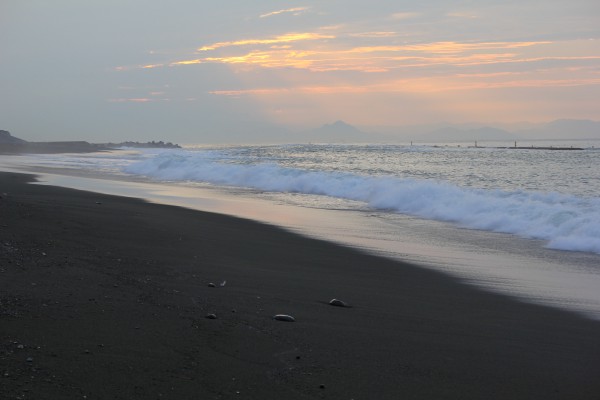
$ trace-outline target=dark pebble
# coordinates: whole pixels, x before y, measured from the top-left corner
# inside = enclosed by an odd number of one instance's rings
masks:
[[[330,305],[340,307],[347,307],[347,303],[344,302],[344,301],[337,299],[332,299],[329,303]]]
[[[274,316],[273,315],[273,319],[280,321],[289,322],[295,322],[295,318],[289,315],[282,314],[278,314]]]

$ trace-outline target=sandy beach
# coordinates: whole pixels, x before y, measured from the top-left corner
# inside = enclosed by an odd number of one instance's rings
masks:
[[[600,390],[600,323],[565,311],[529,304],[468,286],[441,273],[290,233],[277,227],[241,219],[126,198],[62,188],[28,184],[35,176],[0,172],[0,398],[5,399],[441,399],[599,399]],[[328,304],[332,298],[345,300],[352,307],[335,307]],[[274,314],[291,314],[296,322],[275,321]]]

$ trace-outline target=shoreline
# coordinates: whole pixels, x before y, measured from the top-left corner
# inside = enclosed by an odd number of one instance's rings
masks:
[[[0,397],[53,398],[246,398],[277,399],[343,398],[554,399],[594,399],[600,391],[600,322],[548,307],[525,303],[474,288],[444,274],[323,241],[298,236],[280,228],[237,218],[146,202],[142,200],[27,183],[33,175],[0,173],[0,260],[1,378]],[[294,315],[296,323],[273,321],[271,316],[278,313]],[[331,307],[326,303],[333,297],[349,302],[353,308]],[[208,288],[208,283],[228,282],[222,288]],[[216,313],[217,320],[205,319],[207,313]]]
[[[592,253],[553,250],[545,248],[543,241],[518,238],[513,235],[460,228],[444,222],[430,221],[408,216],[381,214],[373,211],[358,212],[342,209],[327,209],[299,207],[271,194],[257,196],[249,192],[213,187],[198,187],[141,180],[134,181],[119,176],[87,174],[61,169],[36,168],[18,172],[28,172],[38,174],[40,184],[136,198],[151,202],[228,215],[274,225],[302,235],[351,247],[377,255],[412,263],[449,274],[467,283],[489,291],[505,294],[523,301],[546,305],[578,313],[600,321],[600,276],[595,272],[600,256]]]

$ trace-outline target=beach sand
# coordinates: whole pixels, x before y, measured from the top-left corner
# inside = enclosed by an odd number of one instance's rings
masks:
[[[142,200],[26,183],[35,179],[30,175],[0,172],[0,398],[5,399],[547,399],[600,399],[600,322],[544,306],[528,304],[466,285],[441,273],[321,241],[298,236],[277,227],[221,215],[147,203]],[[293,315],[297,322],[275,321],[272,316],[279,313]],[[348,308],[329,306],[331,298],[342,299],[353,306]]]

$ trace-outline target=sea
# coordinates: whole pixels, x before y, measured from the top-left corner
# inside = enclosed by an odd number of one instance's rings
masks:
[[[216,146],[190,145],[177,149],[122,148],[113,151],[84,154],[56,154],[1,156],[0,169],[39,173],[41,183],[142,198],[150,201],[233,215],[280,226],[294,232],[354,247],[386,257],[396,258],[452,275],[465,283],[518,299],[578,313],[588,318],[600,319],[600,141],[565,141],[522,142],[518,144],[497,142],[416,144],[309,144]]]

